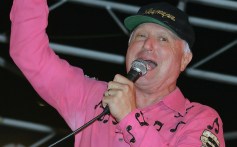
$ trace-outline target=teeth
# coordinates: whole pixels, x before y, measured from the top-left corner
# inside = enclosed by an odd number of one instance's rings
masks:
[[[145,60],[147,64],[147,70],[151,70],[155,68],[157,65],[158,64],[150,60]]]

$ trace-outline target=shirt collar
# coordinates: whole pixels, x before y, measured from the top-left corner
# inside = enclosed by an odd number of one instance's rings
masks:
[[[186,112],[186,108],[185,105],[186,99],[178,87],[175,90],[163,98],[163,100],[162,100],[164,104],[173,110],[179,112],[183,117]]]

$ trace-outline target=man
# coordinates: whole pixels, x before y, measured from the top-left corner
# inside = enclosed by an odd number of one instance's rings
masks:
[[[126,58],[126,67],[128,72],[133,61],[139,59],[143,60],[146,64],[148,72],[134,83],[122,75],[117,74],[113,80],[107,83],[86,77],[83,73],[82,69],[72,66],[65,61],[61,59],[50,49],[47,36],[45,32],[47,25],[48,8],[46,0],[14,0],[13,6],[10,15],[12,23],[10,53],[14,61],[41,97],[59,112],[72,130],[75,130],[102,112],[107,105],[111,113],[105,115],[81,132],[75,135],[75,146],[88,147],[127,147],[131,146],[136,147],[200,147],[200,146],[207,147],[211,146],[220,147],[225,146],[221,119],[216,111],[209,107],[198,103],[192,102],[185,98],[181,91],[176,84],[179,75],[186,67],[192,58],[192,54],[190,50],[194,42],[194,33],[192,28],[185,13],[175,7],[165,3],[159,3],[147,5],[141,8],[137,14],[125,19],[125,25],[131,32]]]

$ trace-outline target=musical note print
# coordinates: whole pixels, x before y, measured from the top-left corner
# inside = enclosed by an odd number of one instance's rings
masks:
[[[173,116],[176,118],[183,117],[179,112],[178,115]]]
[[[178,126],[182,124],[187,124],[185,122],[181,121],[176,125],[176,127],[172,129],[170,129],[170,132],[175,132],[177,130]]]
[[[102,121],[103,123],[107,123],[109,119],[110,115],[108,114],[105,115],[97,119],[98,121]],[[94,109],[101,108],[104,110],[105,109],[102,104],[102,101],[101,101],[96,105],[95,105]]]
[[[148,126],[149,124],[144,119],[143,113],[140,111],[140,113],[136,113],[135,116],[137,120],[141,126]],[[142,115],[143,122],[138,119]],[[141,114],[140,113],[141,113]]]
[[[186,109],[186,115],[190,109],[194,107],[193,104],[192,106]]]
[[[95,105],[94,109],[96,109],[99,105],[99,107],[104,109],[102,105],[102,101],[101,101],[96,105]]]
[[[219,132],[219,127],[218,118],[216,118],[213,122],[212,126],[210,125],[207,126],[208,129],[211,130],[215,127],[215,129],[214,129],[216,134],[220,133]],[[216,123],[217,127],[216,129],[215,125]]]
[[[162,127],[164,124],[163,123],[159,121],[155,121],[154,125],[152,126],[154,126],[158,125],[159,127],[159,128],[155,130],[160,131]]]
[[[179,113],[177,113],[179,114],[174,116],[175,118],[184,117],[184,116]],[[193,104],[191,107],[187,108],[185,113],[187,114],[190,109],[194,107]]]
[[[127,132],[132,136],[132,140],[131,138],[130,141],[131,143],[135,143],[136,142],[135,138],[131,132],[130,131],[132,130],[132,126],[131,125],[127,126],[126,131],[127,129]]]
[[[119,123],[115,120],[112,121],[113,125],[117,125]]]
[[[96,120],[101,121],[104,123],[107,123],[109,119],[110,115],[109,114],[105,114],[107,115],[104,115]]]

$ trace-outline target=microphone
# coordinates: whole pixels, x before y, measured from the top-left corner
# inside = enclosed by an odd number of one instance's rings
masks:
[[[128,78],[130,81],[135,82],[139,78],[147,73],[147,62],[141,59],[136,59],[138,60],[134,60],[132,63],[132,65],[129,72],[127,73],[126,78]],[[109,113],[109,108],[107,105],[104,109],[103,113],[105,114],[109,114],[110,112]]]
[[[127,77],[130,81],[134,82],[139,78],[147,73],[147,62],[143,60],[139,59],[135,60],[132,62],[132,65],[130,70],[126,76],[126,79]]]

